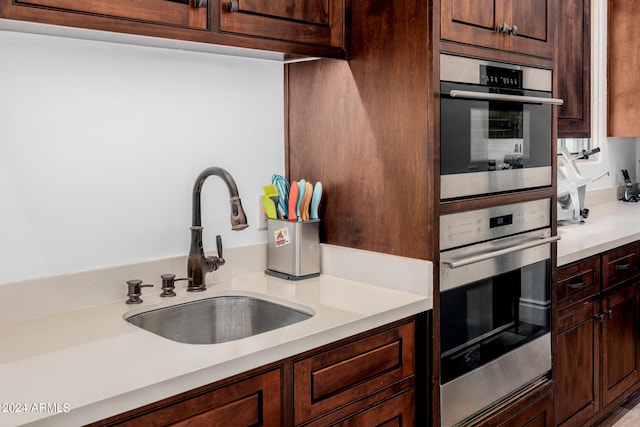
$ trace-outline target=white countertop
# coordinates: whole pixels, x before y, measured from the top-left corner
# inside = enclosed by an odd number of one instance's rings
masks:
[[[432,297],[327,275],[295,282],[279,279],[259,272],[215,282],[203,293],[188,294],[182,289],[177,297],[162,300],[157,293],[143,295],[144,302],[140,305],[125,305],[124,300],[0,325],[0,405],[0,425],[7,426],[27,424],[53,426],[80,425],[108,417],[320,346],[431,309]],[[161,305],[174,304],[187,299],[199,299],[225,294],[252,295],[294,306],[301,305],[314,311],[315,315],[307,320],[279,329],[236,341],[210,345],[194,345],[177,343],[143,330],[124,321],[123,316],[133,310],[137,312]]]
[[[613,249],[620,246],[640,240],[640,203],[628,203],[619,201],[605,203],[589,206],[590,211],[589,216],[584,223],[568,223],[558,226],[558,233],[561,237],[557,245],[558,257],[558,267],[575,261]]]

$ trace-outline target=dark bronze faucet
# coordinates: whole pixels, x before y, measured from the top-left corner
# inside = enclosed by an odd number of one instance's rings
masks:
[[[222,241],[220,235],[216,236],[218,256],[205,257],[202,241],[201,210],[201,190],[206,179],[210,176],[215,175],[221,178],[227,186],[230,194],[231,220],[231,230],[242,230],[248,227],[245,215],[234,179],[226,170],[218,167],[210,167],[201,172],[195,182],[193,189],[193,201],[191,235],[191,242],[188,260],[188,282],[187,291],[193,292],[206,290],[205,278],[206,274],[216,270],[225,263],[222,253]]]

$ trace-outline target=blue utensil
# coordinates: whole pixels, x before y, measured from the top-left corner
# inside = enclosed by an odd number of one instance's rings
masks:
[[[276,187],[278,195],[278,201],[279,211],[283,213],[283,217],[286,218],[288,214],[288,201],[290,189],[290,185],[286,178],[275,173],[272,177],[272,182]]]
[[[322,186],[321,182],[316,182],[314,187],[312,196],[311,200],[310,209],[309,219],[313,220],[318,218],[318,209],[322,195]]]
[[[302,178],[298,183],[298,191],[299,189],[298,199],[296,205],[296,215],[297,221],[301,221],[301,214],[300,209],[304,195],[306,187],[306,181]]]

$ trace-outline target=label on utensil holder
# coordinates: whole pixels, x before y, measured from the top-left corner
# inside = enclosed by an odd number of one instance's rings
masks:
[[[277,247],[281,247],[287,245],[291,243],[288,232],[288,230],[286,227],[281,229],[274,231],[275,242],[275,246]]]

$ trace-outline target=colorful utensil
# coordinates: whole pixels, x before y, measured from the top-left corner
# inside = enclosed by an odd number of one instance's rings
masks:
[[[312,196],[313,188],[312,184],[310,182],[306,182],[305,187],[305,191],[302,200],[300,208],[300,216],[302,221],[309,221],[309,207],[311,200]]]
[[[288,181],[282,176],[275,173],[272,177],[272,182],[275,186],[278,194],[279,200],[279,211],[284,213],[283,218],[286,218],[288,213],[288,201],[290,189],[290,185]]]
[[[304,179],[301,179],[298,183],[298,194],[296,208],[296,220],[301,222],[301,218],[300,209],[306,188],[306,183]]]
[[[295,180],[291,183],[290,190],[288,200],[288,219],[291,221],[297,221],[296,213],[296,209],[298,197],[298,184]]]
[[[318,219],[318,209],[322,196],[322,182],[316,182],[313,190],[313,194],[311,200],[310,208],[309,219],[313,220]]]
[[[262,204],[266,214],[268,218],[273,219],[277,219],[276,206],[270,198],[262,194],[261,198]]]

